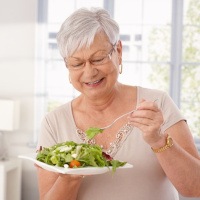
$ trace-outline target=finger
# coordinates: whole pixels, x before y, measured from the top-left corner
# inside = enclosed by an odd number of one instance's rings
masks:
[[[130,118],[129,122],[133,124],[134,123],[135,123],[146,126],[152,126],[156,123],[151,119],[147,118],[138,117],[136,118]]]
[[[132,125],[140,129],[143,133],[144,134],[146,133],[151,135],[151,134],[155,135],[155,133],[157,133],[160,129],[160,124],[152,120],[146,119],[142,119],[142,118],[140,119],[136,118],[135,120],[131,122]]]
[[[137,107],[137,110],[145,109],[149,109],[156,110],[158,109],[158,107],[157,103],[158,99],[156,99],[153,101],[149,101],[142,99]]]
[[[141,99],[138,104],[136,108],[136,111],[140,106],[141,104],[146,101],[145,99]]]
[[[161,125],[163,122],[163,118],[161,112],[156,112],[148,110],[139,110],[137,111],[136,111],[132,114],[128,116],[128,119],[129,123],[134,124],[132,123],[137,123],[143,125],[152,126],[156,126],[156,127]]]
[[[149,110],[145,109],[146,110],[137,110],[132,113],[128,116],[130,119],[133,118],[131,119],[136,118],[145,118],[153,120],[155,117],[156,119],[156,117],[158,113],[158,111]]]

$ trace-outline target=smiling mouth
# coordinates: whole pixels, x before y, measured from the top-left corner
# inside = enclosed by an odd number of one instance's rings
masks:
[[[103,80],[103,78],[92,82],[88,82],[85,84],[90,85],[95,85],[99,83]]]

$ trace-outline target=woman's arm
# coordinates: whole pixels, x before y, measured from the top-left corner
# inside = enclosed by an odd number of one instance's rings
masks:
[[[197,150],[194,144],[192,136],[186,122],[182,120],[168,128],[164,134],[160,133],[161,127],[164,121],[161,110],[157,106],[156,104],[152,102],[142,101],[138,110],[133,113],[129,116],[129,120],[133,125],[141,130],[143,135],[144,140],[153,148],[156,149],[163,147],[166,143],[166,138],[168,133],[172,137],[174,145],[172,147],[165,150],[159,153],[156,153],[156,155],[160,164],[168,177],[172,183],[182,195],[187,196],[195,197],[200,196],[200,158]]]
[[[174,143],[172,147],[160,153],[156,153],[157,159],[158,157],[159,162],[166,174],[173,184],[177,189],[183,196],[196,197],[200,197],[200,158],[198,153],[195,147],[192,137],[185,121],[181,121],[171,127],[166,131],[173,139],[173,143]]]
[[[66,175],[52,172],[45,170],[39,167],[37,167],[38,179],[39,190],[40,196],[40,200],[76,200],[79,188],[82,181],[83,176],[70,175]]]

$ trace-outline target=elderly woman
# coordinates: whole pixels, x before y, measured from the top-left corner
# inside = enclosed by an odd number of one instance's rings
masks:
[[[189,196],[198,191],[198,187],[189,188],[188,185],[192,184],[195,177],[195,172],[193,172],[191,163],[197,160],[199,161],[199,156],[194,144],[191,134],[185,119],[171,99],[165,92],[143,88],[138,86],[129,86],[118,82],[118,77],[122,72],[122,44],[119,38],[119,28],[117,24],[104,9],[93,9],[89,10],[85,9],[79,9],[66,19],[61,28],[57,36],[58,46],[69,73],[70,83],[81,93],[78,97],[54,110],[46,115],[43,121],[38,146],[48,147],[60,142],[69,141],[74,141],[78,143],[86,143],[97,144],[102,146],[104,152],[116,159],[126,161],[134,166],[132,169],[125,169],[117,170],[114,175],[108,173],[92,176],[94,175],[87,176],[83,179],[81,175],[65,175],[48,171],[38,167],[38,174],[40,197],[41,199],[54,200],[119,200],[123,199],[128,200],[179,200],[178,193]],[[84,131],[91,127],[104,127],[112,122],[121,115],[135,109],[137,110],[131,114],[123,117],[112,126],[96,136],[92,139],[88,140]],[[190,177],[188,180],[188,172]]]

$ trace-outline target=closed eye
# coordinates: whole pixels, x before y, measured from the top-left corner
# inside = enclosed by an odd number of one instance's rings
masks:
[[[100,57],[102,58],[97,58],[90,61],[92,64],[98,64],[103,62],[105,58],[106,57]]]
[[[76,68],[84,66],[84,63],[73,63],[75,64],[71,64],[70,66]]]

